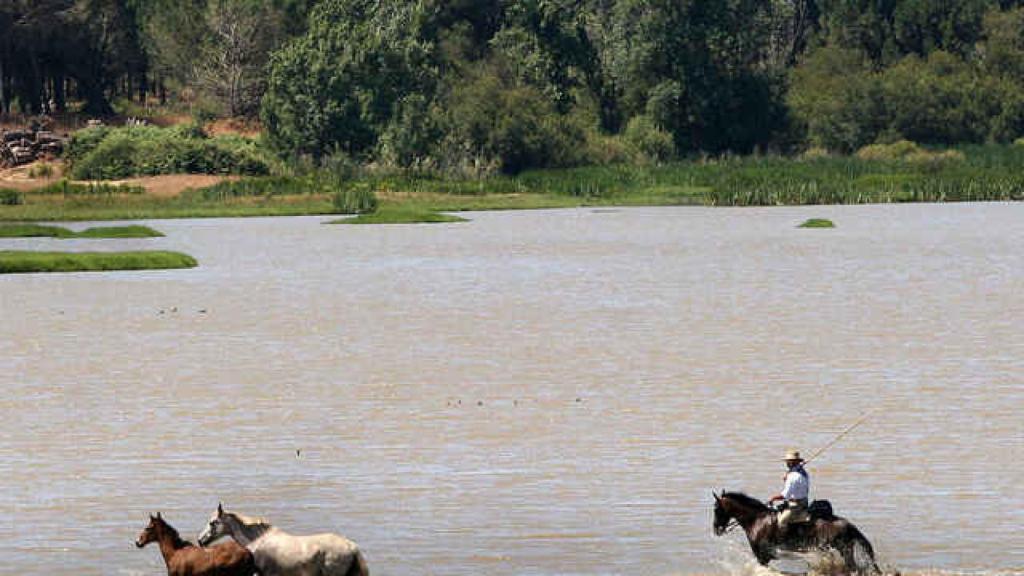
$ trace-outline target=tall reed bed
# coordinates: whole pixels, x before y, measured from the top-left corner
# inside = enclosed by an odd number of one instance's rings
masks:
[[[123,184],[114,184],[103,182],[73,182],[66,180],[62,180],[32,190],[26,194],[45,196],[53,196],[57,195],[70,196],[108,196],[125,194],[130,195],[142,195],[145,191],[143,187]]]
[[[785,159],[740,159],[723,162],[708,174],[706,199],[709,204],[739,206],[752,205],[844,204],[907,202],[1003,201],[1024,199],[1024,153],[1004,147],[976,147],[958,155],[938,154],[923,160],[878,160],[850,157],[807,160]]]

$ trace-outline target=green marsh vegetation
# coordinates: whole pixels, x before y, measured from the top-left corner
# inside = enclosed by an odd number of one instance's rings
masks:
[[[800,228],[834,228],[835,226],[833,222],[829,219],[817,218],[812,218],[807,220],[803,223],[798,226]]]
[[[360,214],[354,217],[341,219],[328,222],[328,224],[415,224],[454,223],[467,222],[467,219],[457,216],[436,212],[426,209],[409,206],[395,205],[397,206],[387,206],[373,212]]]
[[[20,251],[0,251],[0,274],[18,273],[135,270],[170,269],[191,268],[197,266],[197,262],[190,256],[176,252],[154,251],[124,252],[42,252]]]
[[[328,190],[320,187],[309,187],[305,179],[288,178],[247,179],[235,184],[224,183],[206,188],[186,190],[180,194],[172,196],[147,195],[141,187],[112,185],[101,183],[84,184],[61,182],[31,191],[17,192],[18,204],[0,205],[0,221],[65,221],[216,217],[230,217],[323,214],[334,212]]]
[[[145,226],[95,227],[76,232],[63,227],[33,224],[0,224],[0,238],[33,237],[48,237],[62,239],[84,238],[89,239],[118,239],[163,237],[162,233]]]
[[[273,160],[256,141],[237,135],[210,137],[196,124],[184,124],[168,128],[149,126],[129,126],[114,128],[103,126],[92,127],[76,132],[71,139],[64,156],[69,166],[69,175],[76,180],[113,180],[139,176],[150,176],[166,174],[218,174],[267,175]]]
[[[0,220],[51,221],[325,214],[370,214],[378,210],[433,212],[624,205],[706,205],[747,206],[1024,200],[1024,145],[966,145],[955,149],[930,148],[900,140],[892,145],[869,145],[853,155],[808,154],[795,157],[771,156],[730,156],[675,161],[661,164],[618,164],[524,171],[514,175],[496,174],[480,177],[453,178],[430,172],[396,172],[358,167],[345,171],[312,168],[278,176],[247,177],[164,197],[151,196],[136,187],[58,182],[38,190],[16,193],[19,203],[0,206]]]

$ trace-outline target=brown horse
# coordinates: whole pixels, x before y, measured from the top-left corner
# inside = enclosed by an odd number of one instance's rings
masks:
[[[198,547],[182,539],[176,530],[165,521],[158,512],[154,518],[151,514],[149,524],[139,535],[135,543],[136,547],[141,548],[154,541],[158,542],[167,567],[168,576],[252,576],[256,571],[253,556],[248,550],[232,541],[208,548]]]
[[[823,514],[812,514],[812,522],[792,525],[782,531],[776,520],[777,512],[759,500],[738,492],[724,492],[720,495],[714,493],[715,503],[713,528],[716,535],[720,536],[726,533],[734,520],[745,532],[752,551],[760,564],[765,565],[777,558],[777,550],[804,552],[835,550],[841,555],[848,571],[859,573],[869,571],[875,574],[881,573],[875,561],[873,548],[864,535],[850,522],[843,518],[831,515],[830,511]],[[867,571],[858,562],[858,549],[866,556]]]

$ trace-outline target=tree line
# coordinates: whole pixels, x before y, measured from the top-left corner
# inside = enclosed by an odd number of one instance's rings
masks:
[[[206,99],[222,114],[260,116],[271,144],[285,154],[350,160],[403,168],[468,173],[618,161],[661,161],[684,155],[803,150],[813,146],[846,153],[871,143],[908,138],[928,145],[1013,140],[1024,135],[1024,0],[6,0],[0,7],[0,107],[32,113],[65,108],[72,97],[87,114],[108,114],[115,98]]]

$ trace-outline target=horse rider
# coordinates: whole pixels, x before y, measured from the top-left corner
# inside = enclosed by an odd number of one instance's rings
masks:
[[[804,461],[800,455],[799,451],[789,450],[785,456],[787,471],[784,477],[784,486],[781,492],[771,497],[768,504],[772,505],[776,502],[783,501],[777,521],[780,528],[784,533],[789,525],[810,521],[808,509],[810,482],[809,476],[803,465]]]

